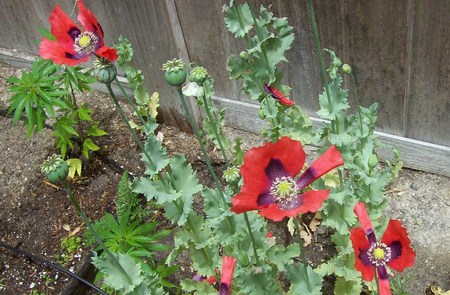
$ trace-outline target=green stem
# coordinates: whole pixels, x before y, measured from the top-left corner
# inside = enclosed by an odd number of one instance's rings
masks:
[[[223,156],[226,162],[227,168],[230,168],[230,164],[228,160],[227,159],[220,137],[219,137],[217,129],[215,123],[218,120],[213,120],[212,116],[209,110],[208,102],[206,98],[206,95],[203,95],[203,101],[205,106],[205,110],[213,128],[214,132],[219,143],[219,145],[223,153]],[[257,253],[256,244],[252,229],[249,220],[248,215],[245,211],[244,216],[244,217],[246,224],[251,240],[254,253],[257,264],[260,265],[259,258],[258,254]]]
[[[91,231],[96,241],[109,257],[122,274],[127,280],[130,285],[133,283],[132,279],[130,278],[125,270],[122,266],[117,260],[116,258],[104,244],[102,240],[83,211],[82,210],[74,196],[69,184],[65,179],[62,183],[65,190],[71,202],[89,230]]]
[[[352,87],[354,96],[357,104],[358,110],[359,123],[360,127],[361,137],[363,136],[363,128],[362,117],[361,113],[360,106],[359,98],[357,93],[356,82],[354,75],[351,72],[350,74],[352,82]]]
[[[211,175],[218,190],[225,207],[229,207],[224,196],[222,187],[217,175],[213,169],[211,163],[209,156],[206,150],[199,132],[197,125],[192,116],[187,105],[186,100],[182,92],[181,87],[177,87],[177,91],[181,101],[184,112],[193,130],[199,144],[209,171]]]
[[[249,220],[247,212],[244,212],[244,217],[251,240],[254,253],[256,262],[257,262],[257,265],[260,265],[259,258],[257,251],[255,239],[253,233]]]
[[[144,146],[140,140],[139,139],[136,133],[129,123],[129,122],[113,91],[110,83],[105,84],[116,107],[123,121],[129,130],[133,138],[141,150],[144,154],[151,166],[156,167],[148,152],[146,151]],[[163,184],[164,187],[167,188],[167,185],[165,181],[160,172],[156,173],[158,174],[159,178]]]
[[[314,8],[312,0],[308,0],[307,7],[308,13],[310,17],[311,24],[314,37],[316,50],[319,60],[322,78],[324,84],[328,102],[329,110],[331,114],[333,110],[333,107],[331,103],[331,99],[328,87],[326,70],[324,65],[319,35],[317,25],[315,18]]]
[[[377,290],[378,295],[380,295],[380,288],[379,283],[377,270],[376,266],[374,266],[375,270],[375,274],[374,278],[376,282]]]
[[[298,234],[299,243],[300,255],[304,269],[306,283],[307,285],[308,291],[311,293],[312,290],[307,269],[307,265],[305,255],[304,256],[303,242],[301,237],[300,228],[297,218],[294,218],[294,223],[296,228],[297,236]]]
[[[217,141],[221,150],[222,155],[225,161],[228,168],[230,167],[230,163],[226,155],[226,152],[223,145],[216,125],[217,119],[212,116],[209,106],[209,103],[206,98],[206,97],[205,93],[202,97],[203,97],[204,107],[205,105],[205,110],[210,122]]]
[[[141,123],[141,124],[145,125],[146,123],[146,122],[140,114],[136,105],[131,99],[124,89],[122,85],[118,79],[117,78],[115,79],[116,83],[120,89],[126,100],[129,105],[130,105],[137,116]]]

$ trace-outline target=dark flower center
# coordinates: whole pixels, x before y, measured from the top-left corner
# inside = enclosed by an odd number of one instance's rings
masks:
[[[367,254],[369,259],[371,263],[377,266],[383,266],[392,259],[392,251],[390,247],[383,243],[379,242],[372,244],[370,248],[367,250]]]
[[[269,194],[274,198],[276,204],[283,210],[290,210],[296,208],[300,206],[301,200],[298,194],[298,188],[296,183],[292,177],[286,176],[276,177],[272,183]]]
[[[83,32],[77,36],[74,43],[74,48],[77,53],[86,54],[88,54],[92,52],[95,48],[99,40],[99,39],[94,33],[90,32]]]

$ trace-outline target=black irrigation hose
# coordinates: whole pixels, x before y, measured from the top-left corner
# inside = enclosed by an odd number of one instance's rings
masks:
[[[41,257],[36,256],[26,251],[16,247],[7,244],[0,241],[0,247],[7,249],[12,252],[17,254],[21,254],[21,255],[45,265],[55,269],[58,271],[78,280],[96,291],[100,294],[104,295],[108,295],[108,294],[93,284],[74,273],[48,260]]]

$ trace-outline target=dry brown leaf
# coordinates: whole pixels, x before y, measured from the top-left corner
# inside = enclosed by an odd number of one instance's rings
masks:
[[[321,216],[319,212],[316,212],[316,213],[311,221],[309,225],[309,229],[313,232],[315,232],[318,228],[318,227],[321,223]]]
[[[71,230],[71,228],[69,224],[66,224],[62,225],[62,227],[65,231],[70,232]]]
[[[81,227],[78,227],[74,229],[69,235],[70,236],[76,235],[79,231],[80,233]]]

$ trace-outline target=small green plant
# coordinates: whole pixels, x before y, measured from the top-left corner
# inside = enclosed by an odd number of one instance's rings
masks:
[[[75,254],[81,249],[82,242],[81,237],[75,236],[69,236],[64,238],[63,238],[61,242],[61,248],[62,252],[59,257],[58,260],[59,263],[65,266],[68,266],[69,262],[73,259]]]
[[[8,91],[13,94],[10,100],[11,104],[8,113],[14,113],[13,121],[16,125],[24,114],[24,123],[27,128],[27,137],[44,129],[46,123],[51,123],[53,128],[52,134],[56,141],[56,147],[60,149],[61,155],[65,158],[69,150],[74,150],[78,142],[80,142],[80,150],[85,158],[89,158],[89,153],[100,149],[93,141],[94,137],[106,135],[107,133],[99,128],[99,123],[94,121],[91,116],[92,112],[87,103],[78,104],[76,94],[92,90],[89,85],[95,80],[91,75],[91,71],[80,67],[66,67],[57,65],[48,60],[37,59],[33,64],[31,71],[23,71],[20,77],[8,78],[9,85]],[[78,170],[79,175],[81,171],[81,161],[74,163],[72,175]]]

